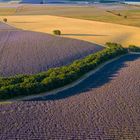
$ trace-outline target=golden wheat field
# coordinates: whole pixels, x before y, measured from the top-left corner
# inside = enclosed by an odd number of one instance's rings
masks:
[[[140,38],[139,40],[140,32],[140,28],[123,25],[94,21],[85,20],[62,17],[45,15],[30,15],[26,16],[7,16],[8,22],[11,25],[21,29],[35,31],[47,33],[52,33],[53,30],[57,29],[61,30],[62,34],[62,36],[66,37],[79,39],[103,45],[107,42],[115,42],[120,43],[126,47],[131,44],[135,45],[140,46]]]

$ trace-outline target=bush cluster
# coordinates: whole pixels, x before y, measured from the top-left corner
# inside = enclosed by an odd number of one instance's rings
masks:
[[[55,35],[61,35],[61,31],[59,30],[54,30],[53,33]]]
[[[132,52],[140,52],[140,47],[138,47],[134,45],[130,45],[128,48],[129,51]]]
[[[113,43],[107,43],[108,47],[96,53],[92,54],[88,56],[83,59],[74,61],[73,63],[69,65],[56,68],[49,69],[48,71],[32,75],[19,75],[11,77],[5,78],[0,77],[0,100],[3,100],[12,98],[20,96],[25,96],[39,93],[52,90],[63,86],[73,82],[88,72],[94,69],[99,65],[105,62],[106,61],[121,55],[127,53],[127,50],[122,47],[121,45]]]
[[[3,21],[6,22],[8,21],[7,18],[4,18]]]

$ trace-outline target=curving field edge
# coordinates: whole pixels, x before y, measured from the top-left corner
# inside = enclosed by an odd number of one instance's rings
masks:
[[[88,78],[89,77],[98,71],[106,65],[112,62],[117,60],[122,57],[130,54],[140,54],[140,52],[129,52],[129,53],[122,55],[108,61],[103,63],[104,64],[99,65],[98,67],[82,76],[81,78],[75,81],[70,84],[67,85],[60,88],[58,88],[48,92],[41,93],[38,95],[33,95],[22,97],[20,97],[8,100],[6,100],[11,102],[15,101],[28,100],[35,100],[37,98],[41,98],[43,99],[47,94],[47,96],[49,95],[53,95],[59,93],[57,92],[61,92],[65,90],[69,90],[68,89],[73,87],[77,85]]]
[[[121,45],[119,44],[113,43],[109,43],[109,42],[105,45],[109,46],[107,48],[100,52],[95,54],[96,55],[91,55],[79,61],[73,62],[72,64],[65,67],[61,67],[56,69],[53,69],[49,71],[42,77],[39,76],[41,75],[34,75],[34,77],[26,77],[20,81],[18,80],[20,79],[14,79],[19,83],[9,83],[9,85],[5,85],[5,81],[4,83],[1,78],[2,85],[1,83],[1,101],[8,100],[13,100],[18,99],[27,100],[38,97],[40,98],[45,97],[41,95],[43,94],[43,93],[49,95],[55,94],[58,92],[68,89],[69,88],[69,84],[71,88],[72,87],[76,85],[80,82],[82,81],[81,78],[85,79],[85,78],[90,76],[90,73],[94,72],[94,70],[96,70],[100,69],[101,64],[105,64],[103,66],[107,63],[109,63],[112,59],[112,61],[116,58],[125,54],[126,54],[131,51],[131,52],[135,52],[135,50],[139,52],[139,48],[138,51],[136,46],[132,46],[127,49],[123,49]],[[38,93],[42,93],[42,94],[36,95],[35,94]],[[72,82],[73,83],[75,84],[73,86]],[[87,76],[84,75],[88,74],[87,75]],[[8,94],[10,95],[5,95]]]

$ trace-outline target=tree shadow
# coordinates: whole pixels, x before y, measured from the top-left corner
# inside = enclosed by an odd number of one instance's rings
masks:
[[[63,34],[61,35],[68,36],[109,36],[107,35],[103,35],[91,34]]]
[[[36,101],[42,101],[53,100],[57,100],[67,98],[71,96],[73,96],[85,92],[95,89],[93,88],[98,88],[109,82],[114,78],[117,77],[118,72],[123,68],[128,66],[127,65],[126,62],[133,61],[140,58],[140,55],[138,54],[129,54],[127,55],[122,57],[117,60],[106,65],[94,74],[89,77],[83,81],[79,84],[73,87],[63,91],[57,93],[53,95],[50,95],[36,98],[29,100]]]

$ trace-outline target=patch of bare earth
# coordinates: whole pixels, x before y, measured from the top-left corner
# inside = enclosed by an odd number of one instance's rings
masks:
[[[77,59],[80,59],[90,54],[98,51],[102,49],[102,47],[98,45],[84,41],[74,39],[70,39],[61,37],[58,37],[51,35],[43,33],[34,32],[22,30],[17,29],[2,23],[0,23],[0,75],[3,76],[9,76],[17,74],[30,74],[37,73],[39,72],[48,70],[50,68],[56,67],[68,64]]]
[[[122,57],[118,60],[107,65],[92,76],[75,87],[66,91],[50,97],[46,97],[45,101],[16,102],[11,104],[0,105],[0,140],[11,140],[15,139],[30,140],[38,139],[37,140],[53,139],[62,140],[72,140],[76,139],[85,140],[93,139],[100,140],[130,140],[128,139],[136,140],[140,139],[140,96],[140,55],[131,55],[133,54]]]

